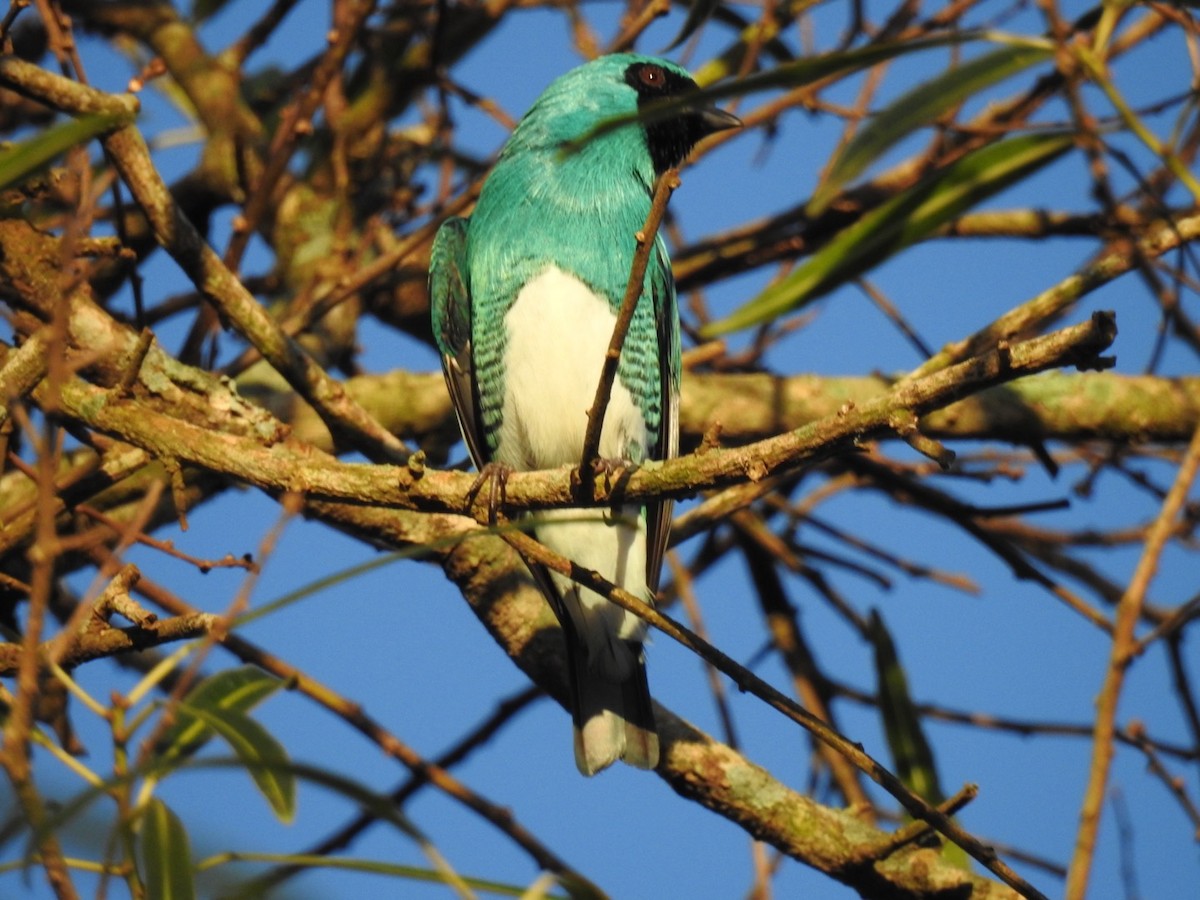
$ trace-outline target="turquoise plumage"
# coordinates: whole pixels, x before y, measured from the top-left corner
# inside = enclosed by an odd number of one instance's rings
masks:
[[[666,60],[623,53],[599,58],[560,77],[540,96],[509,138],[469,220],[449,218],[438,232],[431,256],[430,287],[433,324],[447,382],[470,454],[477,466],[495,463],[523,471],[580,464],[587,417],[633,261],[635,237],[648,215],[657,175],[680,162],[700,137],[741,123],[730,114],[694,103],[667,120],[632,124],[582,141],[604,120],[631,113],[659,99],[692,93],[697,87],[684,70]],[[562,625],[568,646],[577,766],[591,776],[620,757],[639,767],[654,768],[660,754],[642,653],[645,624],[616,605],[557,574],[534,571]],[[676,456],[680,362],[679,321],[668,253],[660,236],[655,242],[621,358],[599,445],[602,458],[637,463]],[[653,603],[670,522],[669,502],[645,507],[556,511],[543,515],[536,536],[549,547]]]

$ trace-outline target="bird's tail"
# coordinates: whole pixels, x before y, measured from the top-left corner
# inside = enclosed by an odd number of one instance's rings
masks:
[[[570,660],[575,759],[579,771],[586,776],[593,775],[620,759],[633,766],[645,769],[656,768],[659,757],[659,741],[656,729],[641,642],[625,641],[635,662],[623,680],[613,680],[589,666],[586,648],[576,643],[568,632],[568,655]]]
[[[561,623],[566,643],[577,769],[587,777],[595,774],[620,759],[639,768],[655,769],[659,758],[659,744],[647,679],[643,647],[644,623],[631,613],[560,574],[535,566],[530,568]],[[644,520],[635,514],[617,517],[604,510],[596,511],[568,510],[546,512],[546,518],[562,517],[552,528],[539,528],[536,536],[552,549],[589,570],[614,572],[613,581],[629,590],[641,591],[652,602],[644,567],[645,549]]]

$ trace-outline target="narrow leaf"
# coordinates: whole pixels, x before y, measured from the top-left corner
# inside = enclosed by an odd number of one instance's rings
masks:
[[[142,864],[142,876],[147,897],[157,900],[193,900],[195,896],[194,873],[187,831],[177,816],[160,800],[156,798],[150,800],[142,815],[140,837],[140,853]]]
[[[770,89],[792,89],[810,84],[827,77],[857,71],[908,54],[973,41],[985,37],[982,32],[967,31],[953,34],[944,34],[908,41],[884,41],[849,50],[838,51],[806,57],[766,70],[704,89],[701,94],[705,99],[714,100],[730,96],[738,96]],[[697,83],[706,84],[705,68],[701,67],[695,74]]]
[[[915,793],[934,806],[945,800],[939,781],[933,751],[923,731],[920,714],[911,696],[904,668],[900,661],[892,638],[879,612],[873,609],[870,619],[868,635],[873,645],[879,701],[887,741],[897,776]],[[943,845],[942,856],[950,864],[966,870],[971,868],[970,859],[962,848],[948,842]]]
[[[922,730],[920,716],[910,696],[906,675],[887,627],[878,611],[873,611],[870,619],[869,636],[873,646],[880,707],[887,740],[897,774],[912,791],[932,804],[939,804],[945,799],[939,784],[932,751]]]
[[[195,22],[201,22],[217,14],[228,4],[228,0],[193,0],[191,16]]]
[[[647,105],[636,113],[611,118],[602,122],[582,137],[564,147],[565,152],[573,152],[593,138],[636,122],[649,123],[665,120],[698,103],[709,103],[734,96],[742,96],[769,89],[794,89],[834,75],[856,71],[905,54],[971,41],[982,37],[980,32],[963,32],[907,41],[884,42],[850,50],[803,58],[741,78],[728,80],[706,87],[695,93]],[[694,74],[699,85],[706,85],[714,76],[703,67]]]
[[[0,190],[18,183],[69,149],[98,135],[110,131],[127,123],[132,118],[130,114],[106,112],[92,114],[69,120],[51,127],[30,138],[0,152]]]
[[[874,117],[869,124],[857,133],[837,159],[826,181],[810,201],[807,212],[811,217],[819,214],[844,185],[855,178],[886,151],[916,130],[932,123],[969,97],[1035,64],[1052,58],[1052,48],[1038,44],[1012,44],[1004,46],[964,64],[950,69],[906,93]]]
[[[687,15],[679,33],[665,51],[672,50],[679,46],[700,28],[711,16],[719,4],[720,0],[692,0]]]
[[[245,767],[279,819],[287,824],[292,820],[295,810],[295,778],[285,749],[264,727],[243,713],[233,709],[212,709],[190,706],[184,702],[179,708],[196,717],[226,741]]]
[[[28,822],[18,823],[16,834],[28,827],[30,833],[24,849],[23,865],[34,865],[39,844],[48,835],[63,829],[80,818],[100,799],[111,800],[114,789],[127,787],[146,776],[155,776],[160,780],[171,770],[158,759],[151,756],[143,765],[84,788],[73,795],[56,802],[36,829]],[[268,765],[294,781],[301,779],[334,791],[355,803],[378,820],[392,824],[402,833],[425,846],[426,840],[388,795],[372,791],[354,780],[322,768],[284,759]],[[178,767],[182,770],[195,771],[238,769],[248,768],[245,759],[239,756],[187,760]],[[212,717],[211,713],[203,710],[199,715]],[[264,768],[269,764],[258,764],[257,768]]]
[[[311,854],[266,853],[234,851],[220,854],[201,863],[201,869],[213,869],[220,865],[243,862],[261,862],[286,867],[350,871],[395,877],[425,883],[452,884],[443,872],[414,866],[373,859]],[[481,893],[535,900],[543,897],[549,900],[567,900],[565,895],[547,893],[548,889],[563,877],[544,872],[528,887],[477,877],[459,876],[459,883]],[[244,886],[227,891],[226,896],[233,900],[248,900],[261,897],[268,891],[264,881],[248,881]],[[589,897],[604,897],[594,892]]]
[[[936,179],[936,185],[913,215],[901,235],[905,246],[924,238],[963,213],[1057,159],[1074,146],[1073,135],[1061,132],[1046,132],[1019,136],[986,146],[957,161]]]
[[[1015,137],[983,147],[920,182],[910,190],[886,202],[841,231],[788,276],[774,284],[725,319],[707,326],[702,333],[707,337],[756,325],[795,311],[852,278],[858,277],[904,248],[926,238],[962,213],[1061,156],[1074,145],[1070,134],[1049,132]]]
[[[283,686],[284,682],[272,676],[255,666],[248,665],[223,671],[202,680],[187,694],[177,714],[177,722],[164,733],[158,744],[158,754],[178,756],[195,752],[212,736],[212,731],[205,723],[186,712],[189,707],[217,710],[230,710],[246,713]]]
[[[246,665],[222,671],[202,680],[184,698],[189,705],[209,708],[236,709],[244,713],[281,688],[285,682],[254,665]]]

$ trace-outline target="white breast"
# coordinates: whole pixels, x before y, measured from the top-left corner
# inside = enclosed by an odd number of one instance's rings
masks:
[[[552,468],[580,462],[587,421],[616,319],[606,299],[597,296],[578,279],[552,267],[526,285],[506,317],[505,392],[497,460],[521,470]],[[541,512],[537,537],[555,551],[653,603],[646,584],[646,523],[639,507],[618,509],[565,510]],[[635,661],[624,641],[643,638],[646,626],[639,618],[554,572],[553,577],[577,633],[588,648],[588,666],[615,681],[628,679]],[[648,445],[645,422],[629,391],[616,381],[607,409],[598,453],[606,459],[642,458]]]
[[[579,462],[587,423],[587,413],[592,405],[616,319],[606,299],[597,296],[579,280],[552,266],[525,286],[506,317],[505,396],[497,459],[517,469],[544,469]],[[641,457],[647,446],[646,424],[629,391],[616,381],[613,388],[601,437],[600,456],[610,459]]]

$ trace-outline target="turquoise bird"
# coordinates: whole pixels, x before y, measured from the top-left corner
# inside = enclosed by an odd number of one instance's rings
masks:
[[[694,102],[667,118],[592,135],[596,125],[667,98],[686,97],[698,89],[686,71],[667,60],[629,54],[604,56],[569,72],[550,84],[515,128],[485,184],[471,219],[450,218],[439,228],[431,253],[430,286],[433,329],[465,442],[475,465],[534,471],[580,464],[588,416],[633,262],[636,236],[649,212],[657,176],[681,162],[701,137],[742,124],[730,113]],[[660,751],[641,648],[647,628],[636,616],[557,573],[533,572],[562,625],[567,645],[577,768],[587,776],[621,759],[642,769],[656,767]],[[681,359],[678,310],[667,248],[657,237],[620,359],[598,451],[604,460],[638,463],[676,456]],[[549,548],[653,603],[670,525],[670,502],[610,509],[558,510],[540,515],[535,536]]]

